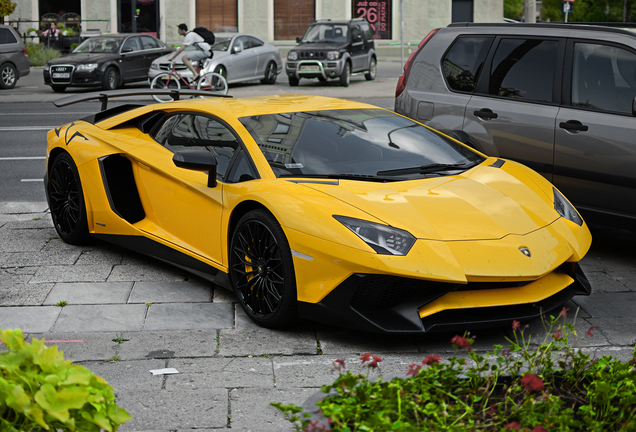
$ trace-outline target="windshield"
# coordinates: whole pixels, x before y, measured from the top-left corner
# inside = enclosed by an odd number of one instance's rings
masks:
[[[226,51],[228,50],[231,39],[232,38],[222,37],[215,37],[215,42],[212,46],[212,50],[215,51]]]
[[[448,172],[457,173],[483,161],[483,157],[471,150],[415,122],[385,110],[377,109],[347,109],[275,114],[246,117],[239,119],[257,143],[277,176],[338,176],[344,174],[351,176],[381,177],[391,176],[393,181],[426,176],[438,176]],[[413,170],[412,167],[428,166],[423,170]],[[439,166],[438,170],[430,169],[429,165]]]
[[[105,37],[92,37],[87,39],[74,49],[72,53],[113,53],[118,51],[121,43],[123,39],[119,38]]]
[[[301,42],[318,43],[347,43],[348,39],[348,26],[344,24],[317,24],[309,26]]]

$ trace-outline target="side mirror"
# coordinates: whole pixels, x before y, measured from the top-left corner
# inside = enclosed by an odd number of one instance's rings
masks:
[[[299,36],[297,37],[296,38],[296,43],[301,43],[302,39],[303,38]]]
[[[216,186],[216,172],[217,162],[216,158],[212,153],[205,151],[187,151],[185,152],[179,152],[174,154],[173,158],[173,162],[177,167],[196,171],[208,172],[208,182],[207,186],[212,188]]]
[[[240,46],[236,45],[233,48],[233,53],[238,53],[242,52],[242,48]]]
[[[131,48],[123,48],[121,52],[124,53],[134,52],[133,51],[133,49]]]

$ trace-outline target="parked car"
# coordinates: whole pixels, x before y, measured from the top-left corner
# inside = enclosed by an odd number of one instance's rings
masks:
[[[599,26],[564,24],[464,24],[432,30],[407,62],[396,89],[395,111],[443,131],[460,131],[479,150],[489,155],[514,159],[540,172],[566,195],[588,220],[636,229],[636,98],[636,33],[629,30]]]
[[[13,27],[0,24],[0,88],[9,89],[14,88],[19,78],[30,74],[30,61],[27,55],[27,51],[20,37]]]
[[[173,264],[234,291],[239,304],[253,321],[265,327],[286,327],[299,317],[373,332],[412,333],[491,326],[541,316],[578,294],[589,295],[592,288],[578,264],[592,244],[586,223],[556,188],[534,171],[518,163],[484,155],[417,122],[368,104],[318,96],[278,95],[247,98],[220,97],[184,99],[207,91],[153,90],[181,96],[179,101],[145,106],[121,105],[61,126],[48,133],[46,194],[55,228],[61,239],[74,245],[93,237],[124,246]],[[105,105],[110,97],[138,94],[136,90],[73,95],[54,103],[59,106],[98,99]]]
[[[373,36],[368,22],[363,17],[350,20],[339,21],[325,20],[319,20],[311,24],[307,29],[303,37],[296,38],[298,45],[287,54],[286,71],[291,86],[298,86],[300,78],[316,79],[323,81],[330,79],[339,79],[341,86],[349,86],[351,75],[365,74],[366,80],[374,80],[376,75],[377,61]]]
[[[146,80],[149,68],[153,60],[166,54],[173,52],[175,48],[169,47],[153,36],[144,34],[109,34],[88,38],[67,55],[51,60],[45,65],[43,73],[45,85],[50,85],[55,92],[63,92],[68,87],[100,87],[106,90],[112,90],[122,86],[127,83]]]
[[[205,72],[215,72],[224,76],[229,84],[250,81],[259,80],[264,84],[274,84],[282,70],[282,62],[278,48],[252,35],[241,33],[215,33],[215,42],[212,47],[213,57],[204,63]],[[150,83],[154,77],[160,73],[169,71],[171,67],[169,59],[172,55],[166,55],[153,61],[148,72],[148,78]],[[188,52],[197,49],[194,47],[187,47],[175,60],[175,67],[184,78],[192,78],[192,73],[181,61],[181,57]]]

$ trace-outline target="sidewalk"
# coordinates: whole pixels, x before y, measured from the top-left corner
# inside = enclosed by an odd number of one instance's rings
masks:
[[[333,382],[332,360],[345,358],[347,368],[362,371],[358,357],[365,352],[379,354],[384,360],[381,365],[384,374],[405,374],[410,363],[419,362],[429,354],[452,355],[454,351],[449,343],[452,333],[404,337],[367,334],[306,322],[294,330],[274,331],[255,326],[237,305],[231,293],[162,263],[105,243],[96,242],[88,246],[78,247],[65,244],[56,235],[45,203],[0,203],[0,307],[0,329],[21,328],[28,338],[44,338],[64,351],[65,357],[85,366],[104,378],[117,390],[117,403],[134,416],[120,431],[228,430],[239,431],[293,431],[292,427],[269,402],[301,403],[322,385]],[[593,324],[595,337],[584,339],[584,349],[598,356],[611,355],[623,360],[631,359],[636,339],[636,254],[633,249],[636,233],[611,231],[595,232],[595,243],[582,265],[595,290],[593,296],[576,298],[567,305],[571,320],[578,304],[581,308],[575,326],[581,335]],[[506,344],[507,329],[479,330],[474,349],[481,351],[491,350],[493,344]],[[180,374],[152,376],[149,370],[174,367]],[[535,338],[542,338],[544,331],[540,322],[534,322],[529,330]],[[63,307],[56,305],[61,301],[68,303]]]

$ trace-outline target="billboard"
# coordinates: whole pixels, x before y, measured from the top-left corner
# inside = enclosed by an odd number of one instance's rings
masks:
[[[364,18],[370,23],[372,32],[375,39],[392,39],[391,22],[391,0],[352,0],[352,12],[353,18]]]

